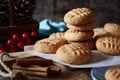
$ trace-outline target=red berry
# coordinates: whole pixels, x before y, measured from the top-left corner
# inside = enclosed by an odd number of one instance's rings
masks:
[[[22,42],[20,42],[17,44],[18,48],[23,48],[24,47],[24,43]]]
[[[20,38],[21,37],[17,34],[13,34],[12,38],[13,36],[13,40],[19,40]]]
[[[7,45],[11,45],[15,43],[14,42],[12,39],[10,39],[7,41]]]
[[[31,34],[32,37],[36,37],[38,33],[36,31],[32,31]]]
[[[10,52],[15,52],[16,50],[16,44],[15,46],[14,44],[10,46]]]
[[[0,44],[0,49],[4,48],[3,47],[3,44]]]
[[[5,52],[5,49],[0,49],[0,53]]]
[[[16,48],[16,46],[14,44],[10,46],[12,48]]]
[[[23,33],[22,35],[23,39],[28,39],[29,37],[28,33]]]
[[[31,45],[31,40],[29,39],[27,39],[25,43],[25,45]]]
[[[15,48],[10,48],[10,52],[16,52]]]

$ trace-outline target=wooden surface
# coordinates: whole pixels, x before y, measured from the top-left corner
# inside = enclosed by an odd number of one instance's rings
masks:
[[[92,80],[92,78],[90,76],[90,69],[73,69],[71,70],[67,69],[63,69],[61,75],[57,77],[50,78],[38,77],[30,76],[29,79],[32,80]]]
[[[69,68],[57,63],[56,65],[60,66],[62,70],[61,75],[54,77],[49,78],[41,77],[31,76],[27,76],[28,78],[28,80],[92,80],[90,74],[91,69],[83,69],[85,68],[77,69]],[[9,68],[13,69],[12,68],[12,64],[16,61],[13,60],[11,61],[6,62],[6,65],[10,67]],[[0,76],[0,80],[3,80],[3,77]],[[1,67],[0,68],[1,69],[3,70]]]
[[[28,77],[29,80],[92,80],[92,78],[90,76],[90,69],[71,69],[73,70],[66,69],[62,69],[62,71],[61,75],[57,77],[47,78],[43,77],[29,76]],[[1,78],[0,76],[0,80],[3,80],[2,76]]]

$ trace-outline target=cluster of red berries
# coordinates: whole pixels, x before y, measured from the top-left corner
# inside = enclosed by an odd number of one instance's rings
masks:
[[[33,31],[29,33],[26,32],[21,34],[16,34],[16,33],[12,35],[12,37],[5,42],[1,42],[0,45],[0,53],[5,52],[14,52],[23,50],[23,47],[26,45],[32,45],[34,42],[33,43],[34,39],[35,38],[36,38],[38,34],[37,31]]]

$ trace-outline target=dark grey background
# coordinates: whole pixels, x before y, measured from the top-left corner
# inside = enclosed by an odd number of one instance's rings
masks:
[[[120,23],[120,0],[36,0],[36,9],[34,14],[33,17],[35,19],[39,22],[44,19],[47,18],[57,22],[63,21],[63,17],[66,12],[74,8],[81,7],[88,7],[92,9],[95,15],[95,18],[98,24],[98,26],[102,27],[105,23],[110,22]]]

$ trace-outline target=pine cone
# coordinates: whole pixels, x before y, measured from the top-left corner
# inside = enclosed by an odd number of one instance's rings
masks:
[[[33,20],[32,17],[33,14],[35,9],[35,0],[17,0],[15,1],[14,2],[15,17],[15,24],[24,24],[29,23]]]

